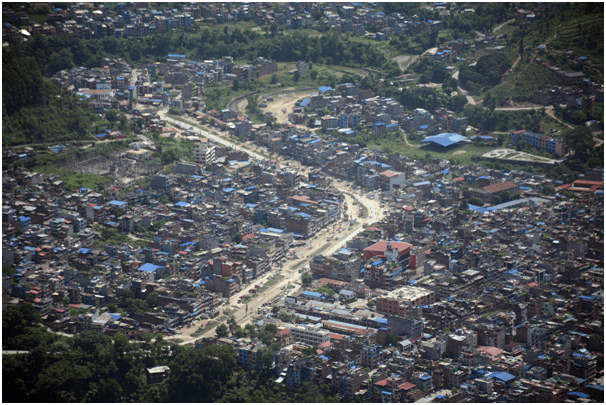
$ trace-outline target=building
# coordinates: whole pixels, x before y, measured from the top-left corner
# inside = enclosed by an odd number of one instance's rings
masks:
[[[307,344],[317,348],[320,344],[330,341],[329,331],[318,326],[306,325],[296,325],[290,328],[292,336],[294,341],[300,341]]]
[[[207,139],[207,140],[197,144],[194,151],[194,158],[196,163],[206,166],[206,165],[211,164],[216,161],[216,156],[215,145],[211,141]]]
[[[297,69],[299,72],[301,76],[306,76],[308,73],[308,65],[307,63],[302,61],[298,61],[297,64]]]
[[[435,293],[424,288],[411,286],[404,286],[376,299],[376,308],[377,312],[395,314],[402,316],[406,316],[407,312],[407,308],[418,306],[430,305],[435,303]]]
[[[470,189],[472,197],[476,197],[480,199],[485,203],[492,204],[494,201],[501,193],[506,192],[513,196],[514,194],[518,193],[519,189],[518,185],[510,181],[503,182],[494,184],[484,187],[477,189]]]
[[[150,385],[164,381],[168,381],[170,378],[170,368],[167,366],[156,366],[158,367],[146,368],[146,381],[148,385]]]

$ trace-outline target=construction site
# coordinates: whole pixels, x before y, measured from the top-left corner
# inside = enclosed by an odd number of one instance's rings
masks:
[[[83,174],[91,174],[110,177],[117,179],[128,177],[135,178],[148,175],[154,173],[159,169],[158,165],[146,163],[129,158],[124,151],[114,152],[107,156],[103,155],[99,151],[93,150],[81,156],[71,158],[62,162],[55,164],[60,168]]]

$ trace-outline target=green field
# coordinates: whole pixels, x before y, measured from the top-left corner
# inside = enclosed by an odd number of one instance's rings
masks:
[[[402,153],[410,159],[420,160],[428,157],[432,158],[439,158],[460,163],[466,165],[470,164],[474,155],[484,153],[494,149],[492,146],[477,146],[470,144],[444,152],[437,151],[428,146],[421,146],[422,144],[409,141],[412,146],[407,145],[402,136],[396,140],[380,140],[379,143],[372,141],[368,141],[367,148],[371,149],[376,148],[380,150],[386,150],[390,153]],[[421,147],[414,147],[418,145]]]

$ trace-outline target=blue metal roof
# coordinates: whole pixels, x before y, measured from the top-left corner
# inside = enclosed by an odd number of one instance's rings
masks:
[[[437,135],[421,140],[421,142],[429,142],[437,144],[441,146],[446,147],[450,146],[467,139],[467,137],[454,133],[442,133]]]
[[[152,263],[146,263],[143,265],[138,269],[139,271],[154,272],[159,269],[165,266],[159,266]]]

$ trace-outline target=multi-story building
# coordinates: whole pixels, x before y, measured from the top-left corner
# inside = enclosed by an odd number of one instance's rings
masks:
[[[407,308],[418,306],[430,305],[435,303],[435,292],[420,287],[408,286],[404,286],[376,299],[376,308],[378,312],[394,314],[406,316],[407,312]]]
[[[194,158],[196,163],[203,165],[207,165],[215,162],[216,156],[215,145],[207,139],[207,140],[197,144],[194,150]]]
[[[294,341],[300,341],[307,344],[317,348],[320,344],[330,341],[329,331],[320,327],[316,326],[308,325],[297,325],[293,327],[292,326],[291,331]]]

